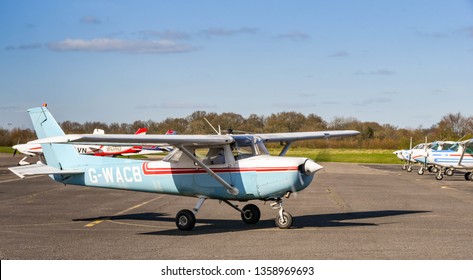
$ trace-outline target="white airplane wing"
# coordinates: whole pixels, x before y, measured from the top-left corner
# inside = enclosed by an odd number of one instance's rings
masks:
[[[59,174],[63,175],[72,174],[79,174],[84,173],[84,170],[71,169],[69,170],[63,170],[50,166],[43,164],[33,164],[31,165],[14,167],[8,168],[8,169],[21,178],[23,178],[27,176],[36,175],[50,175]]]
[[[360,132],[352,130],[340,130],[336,131],[326,131],[304,132],[295,132],[279,133],[257,134],[255,135],[260,137],[263,141],[268,142],[291,142],[304,140],[319,139],[336,137],[353,136],[360,134]]]
[[[73,134],[36,140],[31,142],[36,144],[57,143],[66,143],[92,145],[94,144],[123,146],[128,145],[138,146],[145,145],[162,146],[196,145],[211,145],[232,143],[235,139],[230,135],[142,135],[117,134]],[[255,134],[253,135],[259,137],[266,142],[284,142],[288,143],[296,141],[328,138],[359,135],[359,131],[347,130],[339,131],[298,132],[277,133]]]
[[[174,145],[172,146],[185,145],[208,145],[229,143],[233,142],[233,138],[228,135],[148,135],[112,134],[106,134],[102,135],[94,134],[78,134],[76,135],[67,135],[36,140],[32,142],[39,144],[54,143],[92,144],[111,145],[123,145],[138,146],[142,145],[165,146]]]

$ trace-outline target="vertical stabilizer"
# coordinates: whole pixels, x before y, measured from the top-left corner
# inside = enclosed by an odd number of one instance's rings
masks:
[[[47,165],[61,169],[74,167],[79,161],[79,155],[73,146],[68,144],[42,144],[42,149]],[[46,107],[37,107],[28,110],[35,131],[38,139],[65,135],[65,134],[59,125]]]
[[[46,107],[37,107],[28,110],[28,112],[32,121],[36,134],[39,139],[50,137],[59,136],[65,135],[63,131],[59,125]]]

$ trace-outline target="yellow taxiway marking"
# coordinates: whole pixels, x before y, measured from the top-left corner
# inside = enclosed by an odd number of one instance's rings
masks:
[[[162,196],[159,196],[144,202],[133,206],[121,211],[114,214],[112,216],[120,215],[145,205],[149,203],[164,197],[164,195],[160,195]],[[84,226],[87,227],[92,227],[103,222],[108,219],[98,219]]]
[[[90,223],[84,226],[87,227],[92,227],[104,221],[105,220],[97,220],[95,221]]]

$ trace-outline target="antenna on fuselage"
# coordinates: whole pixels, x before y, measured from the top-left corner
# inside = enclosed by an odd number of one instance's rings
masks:
[[[221,133],[220,124],[218,127],[218,132],[213,125],[204,117],[204,119],[215,132],[217,135],[221,135]]]

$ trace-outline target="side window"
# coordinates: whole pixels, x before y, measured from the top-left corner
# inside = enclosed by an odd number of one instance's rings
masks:
[[[225,156],[223,147],[216,147],[208,148],[210,147],[206,147],[204,148],[196,148],[194,151],[195,156],[205,164],[208,165],[214,165],[225,164]]]

